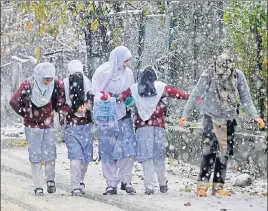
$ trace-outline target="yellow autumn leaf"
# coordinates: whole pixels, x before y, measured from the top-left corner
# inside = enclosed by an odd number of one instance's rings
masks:
[[[26,27],[28,30],[32,30],[33,28],[33,24],[32,23],[28,23]]]
[[[174,166],[175,164],[175,159],[171,157],[167,158],[169,159],[169,162],[170,166]]]
[[[191,192],[191,190],[187,185],[185,188],[185,192]]]
[[[144,15],[150,15],[151,13],[151,12],[147,7],[144,11]]]
[[[80,1],[76,6],[77,11],[84,11],[85,10],[83,2],[81,5]]]
[[[47,28],[45,24],[43,22],[40,27],[41,27],[40,33],[43,34],[46,32],[46,28]]]
[[[265,70],[268,70],[268,57],[264,58],[263,66]]]
[[[11,139],[9,143],[10,143],[11,146],[18,147],[23,147],[27,145],[27,141],[24,139],[13,140]]]
[[[99,27],[99,23],[98,19],[95,19],[91,25],[91,29],[92,31],[96,31],[98,28]]]
[[[92,4],[91,2],[87,9],[87,12],[94,12],[95,10],[93,2]]]
[[[35,49],[35,55],[38,62],[39,63],[41,59],[41,47],[40,46],[36,46]]]

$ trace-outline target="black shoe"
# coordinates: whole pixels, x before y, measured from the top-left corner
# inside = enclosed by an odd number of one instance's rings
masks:
[[[160,186],[160,192],[165,193],[167,193],[168,189],[168,184],[167,186],[168,181],[167,181],[165,186]]]
[[[105,193],[104,191],[103,195],[116,195],[117,193],[117,188],[109,186],[108,188],[107,186]]]
[[[136,191],[133,187],[131,183],[125,183],[121,182],[121,190],[125,190],[126,192],[127,193],[132,194],[136,193]]]
[[[144,191],[145,195],[150,195],[154,194],[154,190],[146,188],[145,193]]]
[[[77,188],[75,189],[71,192],[72,196],[82,196],[83,194],[80,188]]]
[[[47,192],[50,193],[55,193],[56,191],[56,189],[55,182],[52,180],[48,181],[47,182]]]
[[[83,195],[84,194],[86,193],[85,185],[82,181],[80,184],[80,188]]]
[[[43,189],[44,188],[36,188],[34,191],[36,196],[44,196]]]
[[[126,183],[121,182],[121,188],[120,189],[125,191],[126,189]]]

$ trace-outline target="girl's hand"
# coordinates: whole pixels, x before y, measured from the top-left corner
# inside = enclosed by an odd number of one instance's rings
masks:
[[[78,108],[78,112],[85,113],[86,112],[87,104],[88,103],[84,103],[84,105],[83,105]]]
[[[255,118],[255,120],[259,125],[260,129],[264,128],[265,127],[265,123],[264,122],[261,118],[257,117],[259,118]]]
[[[183,117],[185,116],[181,117],[181,118],[179,123],[181,128],[182,127],[184,126],[184,123],[187,119],[187,117]]]
[[[197,103],[198,105],[202,103],[203,102],[203,98],[201,96],[197,101],[196,105]]]
[[[102,100],[107,100],[109,97],[110,95],[110,97],[114,95],[113,94],[109,92],[107,92],[101,91],[102,94],[101,99]]]

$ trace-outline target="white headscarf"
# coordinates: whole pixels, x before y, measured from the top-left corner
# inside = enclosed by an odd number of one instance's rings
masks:
[[[109,61],[99,66],[96,70],[94,74],[92,79],[92,83],[93,93],[96,95],[100,93],[101,91],[105,91],[110,92],[114,94],[119,94],[128,89],[130,85],[134,83],[134,79],[133,74],[130,68],[124,67],[123,63],[128,60],[132,58],[132,55],[128,48],[124,46],[119,46],[114,49],[110,54]],[[119,120],[126,115],[126,106],[122,103],[117,105],[117,114]]]
[[[138,113],[140,117],[143,121],[147,121],[152,115],[156,109],[157,106],[160,100],[163,95],[164,90],[166,86],[166,84],[160,81],[156,81],[158,80],[154,81],[154,86],[156,91],[156,95],[152,96],[148,96],[144,97],[139,94],[138,85],[140,84],[136,83],[130,86],[131,92],[135,102],[135,105],[138,111]],[[146,67],[145,67],[142,72],[146,71]],[[155,72],[156,74],[156,71],[152,68]],[[141,76],[142,78],[142,73]]]
[[[31,79],[32,88],[31,91],[31,99],[32,103],[36,105],[38,107],[42,107],[46,105],[50,102],[54,87],[55,72],[55,68],[54,65],[48,62],[43,62],[45,63],[39,63],[34,69],[34,75]],[[44,84],[43,79],[46,78],[53,78],[53,81],[52,81],[47,85]]]
[[[84,93],[84,98],[86,102],[87,98],[87,93],[92,91],[91,90],[92,85],[90,80],[84,75],[83,68],[83,64],[78,60],[73,60],[69,62],[68,67],[68,77],[63,80],[64,84],[65,94],[66,99],[66,103],[71,107],[72,105],[71,98],[70,100],[70,95],[69,76],[74,74],[75,73],[79,73],[83,74]]]

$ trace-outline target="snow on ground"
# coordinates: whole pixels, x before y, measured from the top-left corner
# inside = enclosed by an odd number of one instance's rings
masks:
[[[226,187],[232,191],[233,195],[229,197],[216,197],[209,195],[204,198],[199,198],[195,195],[198,167],[181,162],[178,164],[174,161],[167,164],[169,184],[169,192],[166,194],[159,193],[157,181],[155,184],[156,192],[153,196],[148,196],[144,195],[142,168],[139,163],[135,163],[133,174],[133,184],[137,191],[136,196],[127,195],[124,191],[118,190],[118,196],[103,196],[102,194],[106,187],[105,181],[102,176],[101,163],[96,162],[92,162],[89,167],[85,182],[88,193],[86,198],[82,198],[70,197],[70,176],[69,161],[67,158],[67,150],[65,144],[62,143],[57,145],[57,152],[58,156],[56,166],[56,179],[58,190],[54,197],[51,195],[45,194],[44,198],[38,199],[34,196],[33,191],[34,187],[30,178],[30,164],[28,160],[28,156],[27,147],[6,148],[2,150],[1,156],[2,172],[1,179],[3,198],[3,206],[8,207],[10,202],[15,202],[10,204],[11,208],[17,205],[22,201],[27,202],[27,206],[34,206],[38,210],[43,207],[41,210],[54,210],[56,205],[59,207],[55,210],[62,210],[66,211],[71,210],[77,205],[77,210],[84,210],[80,207],[87,207],[93,210],[144,210],[149,211],[153,210],[178,211],[198,210],[215,211],[219,210],[236,211],[240,210],[251,211],[262,211],[267,210],[267,185],[265,179],[260,179],[254,180],[252,185],[245,188],[233,187],[236,176],[240,174],[239,172],[232,172],[231,168],[227,174]],[[21,197],[14,199],[13,194],[20,194]],[[93,199],[95,205],[90,207]],[[12,185],[13,180],[19,181]],[[11,175],[12,172],[17,175]],[[21,195],[25,194],[24,198]],[[37,207],[36,203],[40,204]]]
[[[7,138],[25,138],[24,130],[24,126],[21,124],[16,124],[12,127],[2,127],[1,130],[1,140]]]
[[[2,169],[1,176],[1,190],[2,194],[1,199],[1,210],[18,211],[32,211],[36,210],[49,211],[56,211],[83,210],[87,207],[87,210],[101,211],[105,210],[114,211],[122,211],[124,210],[117,207],[89,199],[80,197],[75,199],[69,195],[70,194],[63,190],[59,189],[57,190],[57,194],[49,195],[47,193],[45,197],[37,197],[33,196],[33,188],[29,188],[29,186],[32,182],[30,178],[26,178],[23,176],[15,174],[11,172],[3,171]]]

